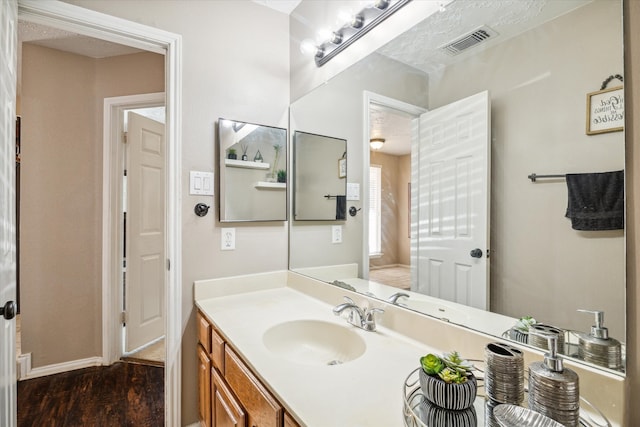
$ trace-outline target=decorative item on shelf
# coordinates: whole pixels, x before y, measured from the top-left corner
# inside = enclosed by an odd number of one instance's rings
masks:
[[[444,409],[460,411],[469,408],[473,405],[477,392],[477,380],[472,371],[474,367],[470,362],[461,358],[457,352],[453,351],[440,357],[433,354],[428,354],[420,359],[422,368],[419,377],[422,392],[426,400],[439,407]]]
[[[248,144],[241,144],[241,146],[243,153],[241,157],[241,160],[246,161],[248,160],[247,152],[248,146]]]
[[[563,427],[563,425],[540,413],[531,410],[527,408],[511,404],[501,404],[493,409],[493,415],[495,419],[500,427]]]
[[[524,360],[522,351],[511,345],[499,342],[493,342],[486,345],[485,350],[485,361],[486,365],[485,374],[485,387],[486,395],[491,399],[500,403],[520,404],[524,398]]]
[[[476,409],[472,406],[463,410],[452,410],[444,409],[424,399],[420,404],[419,413],[420,420],[427,426],[465,427],[476,426],[478,425]]]
[[[282,169],[281,169],[277,171],[277,182],[282,183],[286,183],[286,171]]]
[[[227,158],[230,159],[237,159],[236,149],[233,148],[229,148],[227,151]]]
[[[520,318],[517,322],[508,332],[509,338],[517,342],[528,344],[528,337],[531,326],[537,323],[536,319],[531,316],[525,316]]]
[[[547,337],[551,335],[556,337],[557,341],[557,352],[564,355],[565,349],[565,332],[564,330],[554,326],[541,323],[537,323],[531,326],[528,338],[528,344],[541,349],[548,350],[548,339]]]
[[[275,155],[273,163],[271,166],[271,172],[275,177],[277,173],[277,167],[279,160],[280,154],[282,147],[282,145],[278,144],[274,144],[273,146],[275,153]]]
[[[582,360],[612,369],[618,370],[622,368],[621,345],[620,341],[613,338],[609,337],[608,329],[604,325],[604,312],[599,310],[592,310],[578,309],[577,312],[589,313],[595,315],[595,325],[591,326],[590,333],[579,333],[578,357]]]
[[[261,152],[260,154],[260,150],[257,150],[257,152],[255,156],[254,157],[253,161],[256,162],[261,163],[263,162],[263,158]]]
[[[563,361],[557,352],[558,342],[556,334],[546,334],[533,330],[530,335],[538,335],[548,340],[549,352],[544,355],[544,361],[532,362],[529,367],[528,388],[528,405],[529,409],[543,414],[567,427],[578,427],[580,423],[580,409],[579,378],[576,372],[563,366]]]

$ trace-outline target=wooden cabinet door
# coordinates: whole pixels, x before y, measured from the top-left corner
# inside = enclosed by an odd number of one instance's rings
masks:
[[[204,348],[207,353],[211,353],[211,338],[210,334],[212,329],[207,319],[202,315],[199,310],[197,313],[197,319],[198,337],[199,341]]]
[[[199,384],[199,418],[203,427],[211,427],[211,377],[210,375],[211,363],[206,351],[198,344],[198,350],[199,366],[198,370]]]
[[[248,427],[280,427],[283,423],[283,416],[284,410],[277,400],[271,395],[239,357],[227,346],[225,349],[225,378],[231,389],[235,391],[239,400],[246,409],[247,415]]]
[[[289,413],[285,412],[284,417],[284,427],[300,427],[300,426],[293,418]]]
[[[214,367],[211,370],[211,376],[213,384],[213,391],[212,402],[214,427],[246,427],[246,416],[244,411]]]

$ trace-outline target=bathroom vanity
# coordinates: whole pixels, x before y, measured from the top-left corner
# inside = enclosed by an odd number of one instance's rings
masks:
[[[419,358],[426,354],[456,350],[469,359],[482,360],[485,345],[496,338],[359,294],[289,271],[276,272],[195,282],[194,295],[198,313],[200,414],[202,425],[221,426],[319,426],[340,424],[351,426],[403,426],[403,403],[402,390],[408,375],[419,366]],[[580,376],[581,394],[604,413],[614,425],[620,425],[624,379],[582,364],[566,361]],[[359,305],[385,309],[384,313],[377,315],[377,330],[369,332],[349,324],[345,317],[333,315],[332,308],[344,302],[344,296],[350,297]],[[542,353],[530,348],[522,347],[526,365],[542,359]]]

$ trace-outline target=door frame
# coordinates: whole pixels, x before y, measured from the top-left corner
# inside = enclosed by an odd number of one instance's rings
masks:
[[[165,106],[165,92],[105,98],[103,112],[103,210],[102,233],[102,335],[103,363],[112,364],[123,356],[122,335],[122,320],[120,315],[123,305],[122,261],[124,228],[122,212],[123,174],[125,163],[124,157],[125,145],[122,140],[124,129],[124,114],[126,110],[150,107]]]
[[[367,195],[369,191],[370,146],[369,141],[371,137],[370,132],[370,108],[371,104],[377,104],[386,107],[404,112],[417,117],[428,111],[427,109],[392,98],[369,91],[364,91],[363,96],[363,152],[362,181],[363,185],[362,196],[363,225],[362,234],[362,276],[365,280],[369,278],[369,252],[368,248],[369,234],[369,200]],[[413,195],[416,187],[412,185],[412,193],[411,198],[413,204]],[[413,135],[412,139],[417,138],[417,135]],[[412,235],[414,231],[412,227]]]
[[[182,287],[180,286],[182,274],[181,245],[181,156],[182,40],[180,35],[62,2],[45,2],[37,0],[18,0],[18,17],[22,20],[36,23],[165,55],[166,131],[167,162],[166,215],[167,220],[166,233],[166,250],[168,269],[166,276],[166,293],[165,304],[166,312],[165,411],[165,425],[181,425],[181,343],[182,321]],[[105,212],[103,206],[103,216],[108,217],[109,212]]]

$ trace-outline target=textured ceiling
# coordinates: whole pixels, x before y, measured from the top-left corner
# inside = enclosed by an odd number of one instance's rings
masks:
[[[377,105],[372,105],[370,111],[370,134],[371,138],[383,138],[386,140],[383,147],[380,151],[386,154],[395,155],[403,155],[410,154],[411,150],[411,116],[397,110],[387,108]]]
[[[29,43],[72,53],[93,58],[102,58],[142,52],[141,50],[126,46],[57,29],[38,24],[23,21],[19,21],[18,30],[18,34],[19,44],[24,43]]]
[[[593,0],[454,0],[444,10],[433,15],[402,34],[378,50],[379,53],[427,73],[432,81],[447,66],[505,41],[586,4]],[[397,155],[410,153],[411,138],[409,125],[410,121],[398,119],[396,111],[375,109],[370,115],[372,137],[379,136],[387,140],[381,152]],[[477,29],[482,26],[487,26],[499,34],[498,35],[455,56],[448,54],[439,48]]]
[[[444,11],[436,13],[382,47],[378,52],[382,54],[430,74],[436,73],[445,67],[489,47],[494,46],[570,11],[591,2],[593,0],[455,0],[447,5]],[[488,26],[499,35],[456,56],[452,56],[442,51],[440,47],[484,25]]]

